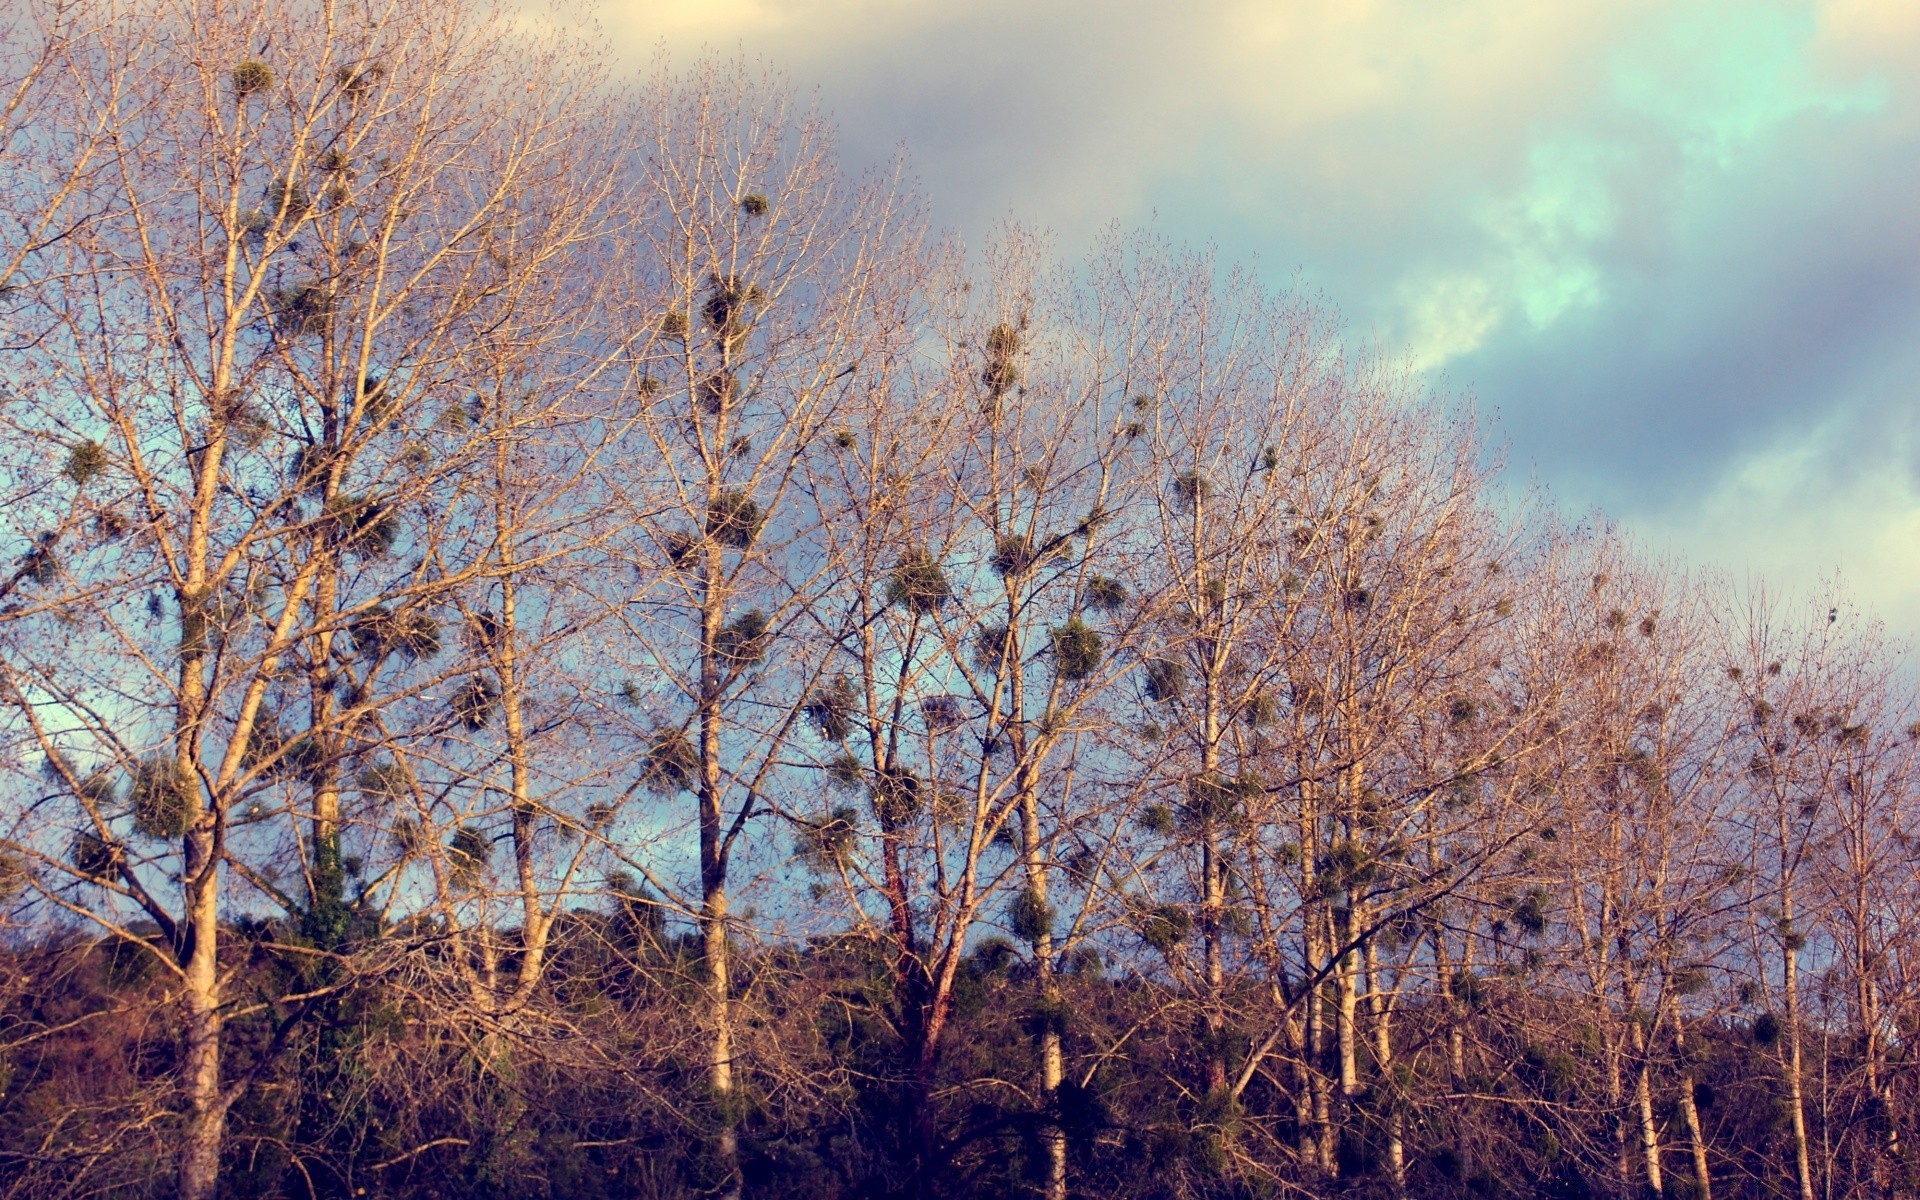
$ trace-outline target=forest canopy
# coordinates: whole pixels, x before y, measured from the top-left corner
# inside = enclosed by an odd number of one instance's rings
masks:
[[[1920,718],[1902,651],[1836,588],[1793,599],[1645,553],[1599,516],[1576,522],[1511,486],[1472,406],[1363,342],[1324,301],[1145,234],[1109,233],[1078,263],[1014,224],[975,248],[933,230],[905,163],[843,166],[829,121],[772,71],[724,58],[626,73],[575,15],[467,0],[22,0],[0,38],[0,1197],[1469,1197],[1913,1196],[1920,889],[1913,817]]]

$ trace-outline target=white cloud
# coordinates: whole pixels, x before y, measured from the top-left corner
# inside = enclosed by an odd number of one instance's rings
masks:
[[[1885,428],[1867,414],[1845,410],[1815,428],[1786,435],[1739,458],[1726,469],[1699,505],[1635,523],[1666,537],[1698,563],[1715,565],[1736,578],[1755,576],[1807,586],[1815,580],[1837,574],[1855,596],[1887,620],[1902,636],[1920,626],[1920,492],[1914,474],[1916,444],[1914,427]]]

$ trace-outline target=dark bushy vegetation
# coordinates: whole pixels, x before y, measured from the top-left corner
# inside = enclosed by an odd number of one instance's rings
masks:
[[[939,1088],[936,1196],[987,1198],[1030,1196],[1045,1170],[1038,1135],[1056,1119],[1070,1140],[1076,1194],[1131,1198],[1397,1194],[1384,1170],[1385,1113],[1410,1117],[1408,1194],[1436,1197],[1558,1198],[1621,1195],[1603,1030],[1513,979],[1496,978],[1409,1006],[1400,1029],[1416,1068],[1369,1072],[1337,1151],[1341,1179],[1318,1182],[1290,1160],[1313,1131],[1299,1122],[1290,1090],[1265,1077],[1224,1107],[1196,1091],[1200,1033],[1153,982],[1090,968],[1062,977],[1058,1011],[1070,1068],[1057,1113],[1039,1112],[1008,1084],[1033,1074],[1030,1028],[1043,1009],[1033,973],[1007,943],[989,941],[965,961]],[[697,944],[663,930],[644,904],[574,912],[559,936],[552,982],[568,1027],[543,1031],[546,1054],[490,1069],[483,1031],[452,1032],[400,988],[350,980],[286,1036],[282,1013],[246,1011],[230,1024],[230,1070],[254,1083],[231,1117],[228,1182],[233,1195],[575,1200],[698,1195],[715,1185],[699,1115],[709,1104],[697,1045],[673,1053],[673,1014],[687,1003]],[[163,1107],[176,1055],[161,1019],[167,990],[141,949],[65,934],[14,947],[4,958],[5,1102],[0,1114],[0,1176],[11,1195],[172,1195]],[[856,938],[769,950],[747,964],[759,1041],[778,1046],[777,1071],[740,1100],[741,1160],[749,1195],[769,1198],[888,1197],[908,1194],[912,1133],[902,1126],[904,1076],[886,965]],[[1716,1195],[1777,1195],[1787,1131],[1778,1062],[1743,1020],[1714,1017],[1691,1025],[1688,1070],[1713,1148]],[[1879,1154],[1888,1114],[1858,1091],[1864,1064],[1847,1042],[1815,1038],[1808,1073],[1830,1083],[1813,1116],[1837,1195],[1877,1195],[1885,1182],[1906,1189],[1906,1160]],[[315,976],[309,964],[270,948],[291,931],[261,927],[230,930],[245,993],[272,994]],[[1260,1028],[1260,998],[1246,993],[1227,1034],[1242,1049]],[[1458,1032],[1466,1076],[1447,1080],[1445,1045]],[[1659,1064],[1653,1086],[1671,1096],[1680,1063]],[[1669,1195],[1695,1195],[1678,1154]]]

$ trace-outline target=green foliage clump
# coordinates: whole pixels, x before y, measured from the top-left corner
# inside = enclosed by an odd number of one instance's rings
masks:
[[[192,824],[200,808],[199,782],[192,769],[168,755],[158,754],[141,760],[134,767],[129,780],[128,797],[133,813],[134,830],[141,836],[158,841],[173,841],[183,837]]]
[[[428,832],[421,823],[410,817],[404,815],[395,819],[392,825],[392,834],[396,846],[403,858],[414,858],[425,852],[431,842]]]
[[[744,550],[753,544],[763,529],[765,518],[760,505],[746,490],[724,490],[717,494],[709,506],[706,521],[706,535],[727,547]]]
[[[875,772],[872,788],[872,802],[876,813],[887,828],[897,828],[910,822],[919,815],[923,805],[925,788],[917,774],[904,768],[893,766]]]
[[[1056,915],[1054,910],[1038,892],[1030,887],[1021,891],[1010,904],[1007,915],[1008,927],[1016,936],[1027,943],[1036,945],[1043,939],[1050,936]]]
[[[368,557],[382,557],[392,550],[399,538],[400,526],[398,518],[390,506],[376,502],[370,497],[341,494],[333,498],[326,506],[326,517],[337,540],[349,551]]]
[[[1037,562],[1037,552],[1030,537],[1023,534],[1007,534],[998,538],[990,562],[994,570],[1005,579],[1023,574]]]
[[[1075,948],[1065,956],[1064,965],[1066,972],[1071,975],[1088,979],[1097,979],[1105,971],[1106,959],[1102,952],[1096,947],[1083,945]]]
[[[1064,996],[1054,994],[1040,996],[1027,1008],[1020,1023],[1022,1031],[1030,1038],[1038,1037],[1044,1034],[1064,1035],[1068,1030],[1073,1014],[1072,1004]]]
[[[1088,581],[1082,600],[1089,608],[1099,612],[1110,613],[1116,612],[1123,608],[1129,597],[1128,588],[1119,580],[1105,575],[1097,575]]]
[[[694,789],[699,777],[700,763],[697,751],[685,730],[676,726],[658,726],[650,737],[642,778],[643,786],[657,794],[666,795]]]
[[[271,66],[257,59],[249,59],[236,64],[229,73],[230,85],[237,99],[242,100],[270,89],[274,86],[275,76]]]
[[[1539,1046],[1528,1046],[1522,1055],[1519,1065],[1522,1074],[1530,1080],[1540,1093],[1548,1099],[1557,1103],[1572,1099],[1576,1092],[1580,1073],[1578,1060],[1569,1054]]]
[[[392,801],[411,796],[414,786],[413,773],[402,762],[388,759],[373,763],[360,772],[355,781],[357,790],[369,798]]]
[[[766,195],[759,193],[749,193],[741,198],[739,202],[739,208],[746,216],[758,218],[765,215],[769,208],[769,202]]]
[[[343,65],[336,69],[335,81],[345,95],[352,97],[362,96],[371,91],[388,73],[384,64],[375,62],[359,65]]]
[[[100,836],[95,831],[85,830],[76,835],[69,848],[69,861],[75,869],[85,876],[106,877],[116,872],[124,856],[124,850],[117,844]]]
[[[633,946],[658,947],[665,928],[665,910],[656,894],[627,871],[615,870],[607,874],[606,888],[625,941]]]
[[[268,187],[265,194],[268,214],[290,224],[297,222],[309,212],[312,204],[310,190],[299,180],[284,177],[274,180]]]
[[[661,546],[671,567],[677,570],[692,568],[698,561],[698,552],[702,544],[701,539],[690,533],[683,530],[676,530],[665,533],[661,540]]]
[[[1202,773],[1191,782],[1182,817],[1193,830],[1211,829],[1231,824],[1241,816],[1244,804],[1262,794],[1265,789],[1264,784],[1257,772],[1250,771],[1238,776],[1229,776],[1218,773]]]
[[[1675,971],[1671,977],[1669,987],[1676,995],[1686,996],[1700,994],[1709,988],[1711,981],[1708,971],[1701,966],[1686,966]]]
[[[842,674],[826,685],[815,689],[809,694],[805,707],[805,713],[825,739],[834,742],[843,742],[852,733],[852,719],[858,704],[858,697],[851,679]]]
[[[1164,955],[1170,955],[1191,932],[1193,918],[1184,907],[1172,904],[1164,904],[1147,909],[1137,920],[1137,930],[1141,939],[1147,946]]]
[[[1477,974],[1470,970],[1462,968],[1456,971],[1448,985],[1450,995],[1458,1002],[1470,1008],[1479,1008],[1488,1001],[1489,995],[1486,985]]]
[[[1341,840],[1332,844],[1316,863],[1324,892],[1361,887],[1373,881],[1378,876],[1379,862],[1368,848],[1353,840]]]
[[[115,790],[115,784],[112,772],[107,768],[84,769],[69,756],[55,749],[42,762],[42,773],[49,783],[70,789],[89,809],[97,809],[112,801]]]
[[[334,298],[326,283],[315,280],[297,282],[274,288],[267,295],[268,307],[278,329],[287,336],[296,338],[317,335],[322,332],[333,311]]]
[[[376,425],[385,425],[399,416],[402,389],[389,387],[386,379],[376,376],[368,376],[360,381],[353,398],[360,404],[367,420]]]
[[[917,549],[908,554],[887,578],[886,599],[889,604],[905,608],[914,613],[924,615],[933,613],[952,599],[953,592],[939,561],[926,549]]]
[[[1062,680],[1081,682],[1093,674],[1101,661],[1104,646],[1102,635],[1077,616],[1050,631],[1056,672]]]
[[[107,470],[108,462],[106,451],[99,442],[84,440],[71,444],[61,473],[77,486],[83,488]]]
[[[999,323],[992,327],[985,342],[985,360],[980,377],[991,398],[997,402],[1019,379],[1019,369],[1015,361],[1023,340],[1018,330],[1011,324]]]
[[[22,895],[34,878],[34,866],[23,856],[11,850],[0,849],[0,903],[9,902]],[[6,1080],[0,1076],[0,1087],[4,1087]]]
[[[490,864],[494,847],[493,838],[477,824],[467,823],[458,827],[447,843],[447,859],[453,880],[457,886],[472,887],[478,883]]]
[[[864,767],[860,760],[850,753],[842,752],[826,764],[826,771],[831,782],[840,787],[850,789],[860,786],[864,777]]]
[[[822,815],[800,821],[797,833],[796,854],[801,860],[817,868],[828,869],[837,868],[852,850],[857,832],[855,809],[846,805],[836,805]]]
[[[715,652],[730,670],[741,670],[760,662],[767,654],[772,638],[769,618],[762,610],[753,609],[739,615],[720,630],[714,645]]]
[[[370,658],[377,658],[392,654],[409,661],[432,659],[442,650],[441,628],[438,621],[419,606],[390,611],[383,606],[376,606],[355,619],[349,628],[354,650]]]
[[[1176,474],[1173,484],[1173,488],[1176,498],[1186,505],[1191,506],[1207,500],[1212,495],[1213,485],[1206,474],[1196,468],[1181,471]]]
[[[59,535],[51,530],[36,535],[33,544],[21,560],[20,571],[23,578],[36,584],[46,584],[57,578],[60,570],[60,560],[53,550]]]
[[[996,674],[1009,664],[1017,668],[1020,662],[1020,653],[1017,641],[1007,626],[1000,624],[985,624],[977,630],[974,641],[974,662],[981,670]]]
[[[334,464],[338,457],[335,448],[319,443],[301,444],[289,457],[287,468],[287,480],[304,493],[316,494],[325,490]]]
[[[242,762],[249,770],[266,763],[266,776],[314,781],[320,777],[328,762],[328,754],[321,740],[309,733],[289,734],[283,726],[281,715],[269,705],[263,705],[256,713]]]
[[[1184,694],[1187,676],[1186,664],[1179,659],[1153,658],[1145,663],[1146,695],[1151,702],[1162,703],[1178,699]]]
[[[1548,924],[1547,909],[1550,898],[1545,889],[1534,886],[1514,900],[1509,909],[1509,916],[1521,931],[1531,937],[1537,937],[1545,932]]]
[[[696,389],[696,398],[702,411],[710,415],[719,416],[739,395],[737,377],[732,371],[715,371],[701,378]]]
[[[765,294],[759,286],[745,282],[735,276],[713,275],[709,281],[709,295],[703,307],[703,314],[710,327],[725,341],[736,339],[744,332],[750,313],[765,301]]]
[[[494,680],[474,674],[458,684],[450,700],[451,714],[460,726],[470,731],[478,731],[488,725],[499,705],[501,691]]]
[[[1277,717],[1277,705],[1271,694],[1263,690],[1254,693],[1245,700],[1240,709],[1240,719],[1249,727],[1258,729],[1270,725]]]

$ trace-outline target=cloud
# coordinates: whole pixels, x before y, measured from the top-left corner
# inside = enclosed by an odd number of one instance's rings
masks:
[[[1543,142],[1531,148],[1527,183],[1512,196],[1484,198],[1472,223],[1479,232],[1478,261],[1473,267],[1406,279],[1397,288],[1403,307],[1403,340],[1415,367],[1427,371],[1482,348],[1509,317],[1536,331],[1547,329],[1571,312],[1599,305],[1605,294],[1605,277],[1595,252],[1615,228],[1615,204],[1608,168],[1631,154],[1627,148],[1569,139]]]
[[[1815,68],[1820,24],[1810,10],[1748,2],[1735,7],[1717,4],[1675,9],[1606,54],[1608,87],[1586,107],[1531,136],[1525,178],[1511,193],[1470,203],[1456,224],[1480,235],[1460,248],[1477,260],[1435,279],[1442,295],[1462,292],[1462,271],[1471,271],[1485,297],[1477,338],[1430,339],[1426,334],[1437,297],[1403,283],[1404,325],[1415,359],[1428,367],[1479,350],[1510,320],[1515,337],[1538,332],[1605,301],[1612,277],[1633,272],[1634,263],[1618,261],[1608,243],[1626,209],[1646,235],[1657,240],[1685,235],[1679,225],[1704,198],[1709,208],[1722,199],[1721,177],[1746,165],[1747,156],[1764,156],[1789,125],[1806,117],[1832,123],[1874,114],[1888,102],[1884,77],[1830,82]]]
[[[876,163],[907,142],[940,220],[977,239],[1006,214],[1047,229],[1072,254],[1114,220],[1217,246],[1226,260],[1255,260],[1278,286],[1304,281],[1340,303],[1356,331],[1396,347],[1499,413],[1515,458],[1577,507],[1595,503],[1708,556],[1717,546],[1802,577],[1840,565],[1909,612],[1920,581],[1886,561],[1892,541],[1913,532],[1909,461],[1881,445],[1863,460],[1805,449],[1901,425],[1915,400],[1907,344],[1920,319],[1920,111],[1920,7],[1909,0],[1316,0],[1230,0],[1179,6],[1137,0],[945,3],[923,0],[613,0],[605,18],[638,63],[661,41],[681,57],[705,47],[765,56],[818,95],[843,126],[848,159]]]
[[[1644,529],[1671,542],[1696,563],[1716,567],[1734,579],[1762,577],[1804,588],[1829,575],[1843,576],[1850,590],[1900,630],[1920,627],[1920,557],[1912,552],[1920,543],[1920,481],[1915,480],[1916,428],[1912,420],[1890,427],[1871,413],[1843,410],[1812,429],[1783,436],[1734,461],[1697,505],[1663,520],[1643,522]]]
[[[1625,109],[1650,117],[1679,139],[1689,159],[1703,166],[1726,166],[1791,120],[1808,113],[1839,117],[1878,110],[1887,101],[1887,83],[1877,76],[1840,84],[1818,77],[1815,60],[1820,25],[1817,13],[1798,6],[1748,3],[1722,3],[1681,9],[1615,58],[1612,71],[1615,96]]]
[[[1503,309],[1496,295],[1496,284],[1483,273],[1462,272],[1403,282],[1400,287],[1401,303],[1405,310],[1406,352],[1414,368],[1423,372],[1444,366],[1447,362],[1480,349],[1502,320]]]

